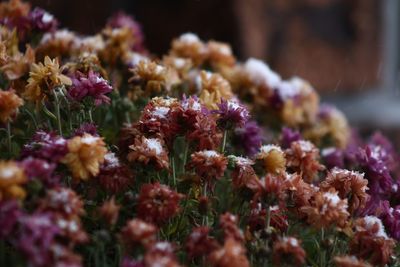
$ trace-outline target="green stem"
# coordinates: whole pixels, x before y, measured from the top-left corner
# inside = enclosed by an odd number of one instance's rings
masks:
[[[186,142],[185,144],[184,151],[183,160],[182,169],[182,173],[185,173],[185,168],[187,161],[188,154],[189,148],[189,142]]]
[[[208,226],[208,210],[207,208],[205,215],[204,214],[202,224],[206,226]],[[203,197],[207,197],[207,182],[204,182],[203,193]]]
[[[171,156],[172,171],[173,179],[174,188],[176,189],[177,185],[176,178],[175,161],[175,160],[174,156]]]
[[[92,110],[90,109],[89,108],[88,112],[90,123],[93,123]]]
[[[320,253],[320,265],[321,267],[325,266],[326,256],[326,251],[324,247],[324,246],[323,242],[324,244],[325,237],[324,228],[321,228],[321,239],[320,239],[322,251]]]
[[[61,116],[60,111],[60,102],[58,98],[56,90],[53,90],[54,95],[55,99],[55,105],[57,121],[58,130],[61,137],[63,135],[62,130]]]
[[[269,231],[271,219],[271,210],[269,204],[267,207],[266,222],[266,230]]]
[[[222,155],[225,151],[225,150],[227,139],[227,135],[228,131],[226,130],[224,130],[223,137],[223,141],[221,151]]]
[[[187,193],[187,198],[184,204],[183,210],[179,218],[177,226],[175,230],[175,231],[179,231],[181,225],[186,212],[190,197],[191,196],[192,188],[190,188],[188,194]]]
[[[11,138],[12,140],[11,129],[11,124],[9,120],[7,123],[7,144],[9,156],[11,157],[12,153]]]

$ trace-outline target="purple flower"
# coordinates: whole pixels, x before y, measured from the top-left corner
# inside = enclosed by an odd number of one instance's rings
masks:
[[[41,159],[37,159],[30,157],[29,157],[25,159],[20,163],[29,179],[31,180],[36,179],[42,182],[45,186],[49,187],[53,187],[59,184],[59,181],[60,177],[56,175],[53,175],[55,169],[56,169],[57,165],[54,163],[50,163],[45,160]]]
[[[96,106],[100,105],[104,103],[109,104],[111,99],[104,94],[111,93],[113,89],[108,82],[97,73],[91,71],[86,75],[78,71],[71,77],[72,81],[72,85],[68,92],[70,98],[76,101],[80,101],[87,97],[92,97],[94,100]]]
[[[68,150],[67,145],[67,141],[62,137],[57,135],[53,132],[46,132],[42,130],[38,130],[33,137],[31,142],[25,145],[22,150],[21,155],[22,158],[31,157],[48,160],[46,161],[57,163],[67,154]]]
[[[384,202],[381,207],[382,211],[381,215],[379,217],[382,221],[387,231],[391,237],[397,240],[400,240],[400,206],[397,206],[393,208],[390,205],[388,201],[384,201]]]
[[[237,127],[243,127],[249,119],[250,116],[248,111],[246,107],[235,100],[221,100],[221,104],[218,104],[219,109],[217,110],[213,110],[212,113],[217,114],[219,114],[219,118],[218,120],[219,124],[223,127],[230,127],[228,126]]]
[[[330,148],[325,148],[321,150],[322,157],[327,168],[331,169],[335,167],[341,168],[345,168],[345,164],[344,151],[338,148],[334,147],[328,147]]]
[[[302,140],[301,135],[299,131],[287,127],[283,127],[281,135],[281,139],[280,141],[282,148],[289,148],[292,142]]]
[[[13,200],[8,200],[10,201],[4,201],[0,202],[0,239],[3,239],[8,237],[13,230],[16,225],[17,222],[22,213],[22,212],[19,205],[17,201]]]
[[[235,134],[237,141],[238,144],[243,148],[247,155],[251,156],[258,152],[263,140],[261,128],[258,126],[257,122],[253,121],[248,121],[244,126],[243,128],[236,128],[235,130]]]
[[[86,133],[91,134],[93,136],[99,136],[98,132],[97,131],[97,126],[95,124],[91,123],[83,123],[79,128],[75,130],[74,135],[77,136],[82,136]]]
[[[58,21],[54,18],[55,17],[44,10],[36,7],[36,8],[31,11],[28,16],[32,29],[36,29],[42,32],[53,32],[57,29],[58,25]]]
[[[20,219],[20,226],[18,238],[16,241],[16,246],[24,255],[27,259],[29,266],[52,266],[52,257],[53,259],[52,247],[54,243],[56,235],[61,231],[55,224],[51,213],[34,213],[36,214],[22,216]]]
[[[144,267],[144,266],[143,262],[139,261],[137,261],[133,259],[126,257],[122,260],[121,267]]]
[[[380,159],[385,162],[386,166],[388,167],[390,171],[394,171],[396,168],[396,163],[399,158],[399,156],[396,152],[393,145],[392,144],[388,139],[379,132],[376,132],[370,139],[369,144],[375,146],[379,146],[381,151],[380,152]]]
[[[122,11],[120,11],[116,13],[107,21],[107,26],[111,27],[112,28],[121,28],[125,27],[130,29],[135,40],[135,42],[132,48],[134,51],[143,52],[145,51],[144,44],[144,35],[142,31],[141,27],[139,23],[135,21],[133,17],[128,15]]]

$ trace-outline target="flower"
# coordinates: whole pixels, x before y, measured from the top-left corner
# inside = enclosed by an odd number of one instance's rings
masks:
[[[10,121],[17,115],[19,107],[21,107],[24,103],[22,99],[12,90],[4,91],[5,90],[0,90],[0,122],[5,123],[9,122]]]
[[[238,226],[238,217],[228,212],[224,213],[225,214],[220,215],[219,222],[220,227],[223,229],[224,234],[224,238],[227,239],[231,238],[239,242],[244,242],[244,236],[242,231]]]
[[[260,160],[263,164],[264,169],[267,173],[276,174],[284,173],[286,168],[285,165],[286,164],[285,155],[279,146],[273,145],[265,145],[260,148],[260,152],[255,156],[257,160]]]
[[[146,165],[152,162],[158,170],[165,169],[169,169],[169,161],[167,152],[163,146],[163,141],[158,138],[147,138],[141,135],[141,138],[135,138],[134,144],[128,147],[131,149],[127,157],[128,161],[133,162],[138,162],[142,163]]]
[[[128,221],[121,231],[121,237],[125,245],[129,247],[133,247],[138,244],[145,246],[143,247],[148,247],[152,245],[152,244],[156,242],[157,227],[150,223],[145,222],[140,219],[133,219]]]
[[[388,201],[383,201],[383,202],[380,208],[381,209],[383,210],[381,214],[379,216],[384,224],[384,225],[388,232],[391,237],[397,240],[400,240],[400,207],[399,205],[393,208],[390,207]]]
[[[262,131],[261,129],[255,121],[249,121],[247,122],[246,122],[243,128],[236,128],[234,131],[235,135],[235,139],[237,139],[235,142],[238,146],[243,148],[245,152],[248,156],[252,156],[257,153],[262,143],[263,138],[262,135]]]
[[[205,45],[199,38],[196,34],[190,33],[184,33],[178,39],[173,40],[171,49],[169,54],[179,57],[186,58],[190,58],[195,65],[200,65],[205,61],[207,54],[207,50]]]
[[[222,99],[220,104],[218,104],[219,109],[211,112],[219,115],[218,122],[222,128],[239,127],[243,127],[248,120],[250,116],[248,111],[245,106],[234,100],[224,100]]]
[[[26,193],[22,185],[26,183],[27,179],[26,175],[21,167],[19,167],[17,163],[13,161],[0,161],[0,201],[4,200],[13,199],[25,199]]]
[[[80,197],[76,193],[76,192],[71,189],[64,187],[58,187],[47,191],[46,196],[41,202],[39,209],[42,211],[48,211],[57,213],[62,214],[66,217],[72,217],[79,216],[84,214],[84,209],[83,202]]]
[[[161,225],[180,212],[179,202],[184,196],[172,190],[166,185],[162,185],[158,182],[153,184],[145,184],[141,187],[138,199],[137,211],[138,217],[148,222],[153,223],[157,225]]]
[[[205,150],[196,152],[191,155],[191,161],[187,164],[187,169],[194,169],[196,173],[199,177],[205,181],[209,182],[214,179],[218,179],[222,177],[227,166],[228,161],[223,155],[213,150]]]
[[[342,256],[338,256],[334,257],[334,261],[337,267],[373,267],[368,263],[363,261],[354,256],[346,255]]]
[[[64,70],[60,67],[57,59],[51,60],[47,55],[44,60],[44,64],[40,62],[39,64],[33,63],[29,75],[28,83],[26,87],[26,91],[24,92],[24,96],[28,100],[36,103],[41,101],[47,98],[49,94],[55,87],[65,85],[72,85],[72,82],[70,78],[60,73]]]
[[[229,160],[233,160],[235,167],[231,174],[233,187],[236,189],[240,189],[241,188],[246,187],[252,190],[253,190],[257,189],[253,186],[257,184],[256,180],[258,180],[258,178],[252,166],[255,163],[251,160],[246,158],[233,156],[228,156]]]
[[[157,267],[180,267],[180,266],[174,254],[174,248],[171,243],[167,242],[163,241],[165,242],[157,242],[152,245],[146,252],[144,256],[144,265],[146,266]]]
[[[98,132],[97,127],[94,123],[82,123],[79,128],[75,129],[74,134],[74,136],[83,136],[85,133],[89,134],[93,136],[99,136]]]
[[[89,134],[85,134],[82,136],[76,136],[69,140],[68,141],[68,153],[61,161],[68,166],[74,178],[77,179],[87,180],[91,176],[95,176],[99,173],[100,169],[100,164],[104,162],[104,158],[107,151],[105,144],[102,138],[93,136]]]
[[[266,209],[263,209],[261,203],[253,201],[252,200],[250,214],[248,218],[248,222],[249,230],[253,232],[265,229],[266,225],[266,219],[267,213]],[[287,216],[285,215],[286,209],[282,208],[277,205],[270,207],[270,226],[277,230],[284,233],[287,229],[289,224],[288,223]]]
[[[364,208],[369,197],[366,192],[367,188],[368,180],[364,179],[364,174],[353,171],[343,170],[345,169],[333,168],[328,174],[326,178],[320,185],[321,191],[329,191],[332,187],[336,190],[341,198],[347,198],[349,205],[349,211],[351,214],[358,209],[362,209]]]
[[[342,199],[338,196],[338,192],[332,190],[327,192],[318,192],[314,195],[310,205],[302,207],[301,210],[303,213],[307,215],[307,219],[308,223],[317,228],[324,228],[328,227],[333,224],[337,225],[339,227],[345,227],[347,220],[349,216],[347,199]]]
[[[59,184],[60,176],[53,174],[57,166],[55,163],[46,161],[46,160],[34,158],[33,157],[29,157],[20,162],[20,166],[24,169],[25,173],[29,180],[35,179],[39,181],[48,187],[53,187]]]
[[[229,44],[213,41],[208,41],[206,45],[207,47],[208,56],[208,60],[213,66],[218,67],[218,65],[231,66],[235,64],[236,60],[232,53],[232,50]]]
[[[19,204],[16,200],[8,200],[6,201],[0,201],[0,239],[4,239],[10,236],[11,232],[12,233],[16,226],[18,221],[22,215],[22,211]]]
[[[103,104],[109,104],[111,100],[105,95],[113,91],[113,89],[110,85],[108,81],[101,77],[100,74],[89,70],[88,74],[86,75],[78,71],[71,76],[72,84],[68,91],[69,97],[75,101],[81,101],[86,98],[89,97],[93,99],[96,106]]]
[[[225,241],[224,246],[214,251],[209,255],[208,259],[210,266],[217,267],[249,267],[250,265],[246,256],[246,250],[241,243],[236,240],[232,238],[227,238]]]
[[[186,135],[186,139],[190,142],[195,144],[196,150],[211,150],[216,149],[220,146],[222,138],[222,134],[217,126],[216,120],[212,116],[209,115],[205,116],[196,116],[196,121],[192,131],[188,131]]]
[[[55,17],[44,10],[40,8],[37,7],[31,11],[28,16],[32,28],[38,30],[42,32],[53,32],[57,29],[58,25],[58,21],[54,18]]]
[[[194,228],[188,236],[185,242],[185,248],[188,254],[191,259],[209,255],[212,251],[216,250],[219,246],[218,242],[214,238],[209,236],[210,227],[202,226]]]
[[[306,254],[304,250],[301,246],[301,241],[293,237],[284,237],[274,242],[272,254],[273,254],[273,261],[276,266],[280,266],[284,263],[290,265],[299,266],[304,264]]]
[[[144,265],[141,261],[137,261],[133,259],[131,259],[128,257],[124,257],[121,264],[121,267],[144,267]]]
[[[280,139],[281,147],[285,149],[290,148],[292,142],[298,141],[302,139],[301,136],[300,132],[296,130],[294,130],[288,127],[283,127],[282,130]]]
[[[331,169],[335,167],[342,168],[346,167],[345,166],[345,161],[344,163],[345,157],[345,151],[342,150],[335,147],[328,147],[323,149],[322,148],[321,154],[324,162],[327,169]]]
[[[228,100],[232,98],[233,94],[231,87],[228,81],[223,78],[220,74],[203,71],[201,71],[200,75],[197,80],[198,86],[201,91],[200,92],[199,98],[202,104],[204,104],[207,108],[212,109],[217,109],[220,102],[221,104],[221,100]]]
[[[101,218],[109,225],[111,226],[116,224],[117,221],[119,216],[119,211],[121,207],[121,206],[116,204],[115,199],[113,196],[111,199],[105,201],[99,209],[99,213]]]

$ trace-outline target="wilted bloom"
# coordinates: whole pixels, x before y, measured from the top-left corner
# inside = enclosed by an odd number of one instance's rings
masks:
[[[22,211],[18,202],[14,200],[9,200],[7,201],[0,201],[0,239],[4,239],[8,237],[13,231],[18,221],[22,214]]]
[[[110,104],[110,98],[105,94],[111,93],[113,89],[107,81],[97,73],[90,70],[87,75],[84,74],[78,71],[71,77],[72,82],[72,86],[68,90],[68,94],[70,98],[76,101],[81,101],[87,97],[89,97],[93,99],[96,106],[103,104]]]
[[[42,130],[38,130],[34,135],[29,143],[24,145],[21,154],[23,158],[32,156],[31,157],[43,159],[47,160],[48,162],[52,162],[56,163],[60,161],[68,152],[67,141],[62,137],[57,135],[53,132],[46,132]]]
[[[188,254],[189,258],[195,258],[203,256],[207,256],[210,253],[218,248],[219,246],[218,242],[214,238],[209,236],[210,228],[203,226],[197,227],[193,229],[187,238],[185,244],[185,248]]]
[[[234,239],[239,242],[243,242],[244,240],[244,236],[242,231],[238,226],[238,217],[228,212],[227,212],[223,214],[221,214],[219,220],[219,224],[224,233],[224,238],[226,239],[230,238]]]
[[[340,168],[344,168],[345,166],[345,161],[344,163],[345,157],[345,153],[346,152],[341,149],[334,147],[328,147],[321,150],[321,154],[326,167],[329,169],[336,167]]]
[[[391,237],[397,240],[400,240],[400,207],[399,205],[393,208],[390,205],[388,201],[382,201],[384,202],[380,205],[382,206],[377,209],[382,210],[380,215],[379,216],[384,224],[388,232]]]
[[[180,265],[177,260],[175,255],[174,254],[174,248],[172,244],[168,242],[164,241],[162,242],[157,242],[152,245],[146,252],[144,256],[144,265],[150,267],[180,267]]]
[[[301,141],[292,142],[290,148],[285,151],[287,163],[287,167],[291,168],[298,173],[302,174],[304,180],[308,182],[312,182],[316,178],[318,171],[324,170],[324,166],[318,162],[319,158],[319,150],[312,143],[308,141],[300,140]]]
[[[276,174],[284,173],[286,168],[285,166],[286,162],[285,155],[279,146],[273,145],[264,145],[263,147],[262,145],[258,154],[256,154],[256,159],[261,161],[263,164],[264,169],[267,173]]]
[[[207,44],[208,60],[213,66],[218,67],[218,65],[223,65],[230,66],[234,65],[236,60],[233,54],[232,55],[232,50],[229,44],[213,41],[208,41]]]
[[[240,189],[241,188],[246,187],[252,190],[255,190],[254,185],[258,183],[254,182],[259,179],[258,178],[252,166],[254,163],[253,161],[247,158],[232,156],[228,156],[229,160],[233,160],[235,167],[231,174],[233,187],[236,189]]]
[[[121,163],[114,153],[109,152],[105,155],[104,159],[104,163],[100,167],[100,171],[97,178],[100,185],[107,191],[113,193],[118,193],[126,190],[129,186],[133,184],[134,180],[134,176],[132,171],[123,163]]]
[[[222,177],[227,166],[228,161],[223,155],[213,150],[204,150],[202,151],[196,152],[191,155],[191,160],[186,167],[189,169],[194,169],[197,175],[202,179],[209,182],[214,179],[218,179]]]
[[[228,81],[223,78],[220,74],[202,71],[199,76],[197,81],[198,85],[197,85],[200,92],[199,98],[202,104],[204,104],[207,108],[212,109],[217,109],[220,102],[221,104],[221,100],[228,100],[233,97],[233,93],[230,85]]]
[[[280,266],[286,264],[295,266],[299,266],[304,264],[306,254],[304,250],[301,246],[301,242],[297,238],[291,237],[283,237],[274,242],[273,247],[272,256],[273,254],[273,261],[276,266]]]
[[[40,8],[37,7],[30,12],[28,17],[32,28],[41,32],[52,32],[56,30],[58,25],[58,21],[54,18],[55,17],[44,10]]]
[[[75,129],[74,134],[76,136],[82,136],[86,133],[91,135],[94,136],[99,136],[98,132],[97,127],[94,123],[82,123],[79,128]]]
[[[358,257],[347,255],[343,255],[345,256],[338,256],[334,257],[335,266],[338,267],[372,267],[370,264],[364,261],[357,258]]]
[[[69,140],[68,141],[68,153],[62,160],[63,163],[66,164],[72,173],[74,178],[77,179],[87,180],[91,176],[96,176],[99,172],[100,168],[100,164],[104,162],[104,157],[107,152],[104,141],[99,137],[95,137],[89,134],[85,134],[82,136],[76,136]]]
[[[353,237],[350,242],[350,253],[356,256],[364,259],[368,259],[369,262],[374,265],[380,265],[382,266],[389,263],[391,259],[395,245],[394,239],[388,238],[382,223],[380,219],[374,216],[366,216],[366,217],[358,219],[354,222],[355,228],[355,233]]]
[[[225,240],[224,246],[214,251],[209,255],[208,259],[210,266],[217,267],[249,267],[250,265],[246,256],[246,250],[244,246],[238,241],[232,238],[229,238]]]
[[[22,185],[26,183],[27,179],[26,175],[24,171],[16,162],[12,161],[0,161],[0,200],[15,199],[22,199],[26,197],[26,193]]]
[[[45,186],[52,187],[59,184],[60,176],[53,174],[57,166],[56,164],[51,162],[47,162],[46,160],[34,158],[33,157],[29,157],[25,159],[19,164],[23,167],[29,180],[35,179],[39,181],[45,185]]]
[[[190,33],[183,34],[172,42],[172,47],[169,54],[176,56],[184,58],[190,58],[195,65],[199,65],[203,63],[206,58],[207,54],[207,50],[205,45],[199,38],[196,34]]]
[[[66,217],[77,216],[84,214],[83,202],[80,197],[76,193],[76,192],[71,189],[64,187],[57,187],[59,188],[52,189],[47,191],[46,196],[41,202],[39,209],[42,211],[49,211],[59,213],[65,215]]]
[[[33,63],[31,69],[30,76],[24,94],[27,100],[34,102],[39,102],[47,98],[47,97],[55,87],[65,85],[72,85],[71,79],[66,76],[61,74],[62,70],[59,65],[58,60],[56,59],[51,60],[47,55],[44,60],[44,64],[40,62],[39,64]]]
[[[137,162],[142,163],[146,165],[150,163],[154,164],[158,170],[163,169],[169,169],[169,160],[168,155],[166,150],[163,146],[164,144],[162,140],[158,138],[147,138],[141,135],[141,138],[135,138],[134,144],[129,147],[131,151],[129,153],[127,157],[128,161],[133,162]]]
[[[248,220],[248,225],[251,232],[259,231],[260,230],[265,229],[266,225],[266,219],[267,213],[266,209],[262,208],[261,203],[252,201],[251,206],[250,214]],[[285,214],[285,209],[276,205],[270,207],[270,226],[282,232],[284,232],[287,230],[288,226],[287,216]]]
[[[263,138],[262,135],[262,131],[261,129],[255,121],[248,121],[244,126],[243,128],[236,128],[234,132],[235,132],[235,142],[238,146],[243,148],[245,152],[248,156],[252,156],[256,153],[257,153],[262,143]]]
[[[24,103],[22,99],[12,90],[4,91],[5,90],[0,90],[0,122],[5,123],[6,123],[12,120],[15,115],[17,115],[19,107],[21,107]]]
[[[324,228],[328,227],[333,224],[339,227],[345,227],[346,223],[349,216],[347,199],[342,199],[338,196],[338,192],[332,190],[328,192],[317,192],[314,196],[309,206],[305,206],[301,208],[301,211],[307,215],[307,219],[308,223],[317,228]]]
[[[286,185],[283,178],[275,175],[268,174],[257,181],[257,186],[255,186],[253,200],[259,200],[270,205],[272,204],[276,204],[276,201],[283,201],[286,197]]]
[[[196,116],[196,121],[192,131],[188,131],[186,138],[188,141],[195,144],[196,150],[212,149],[216,149],[220,146],[222,138],[222,134],[219,130],[217,126],[216,120],[210,115],[206,116]]]
[[[349,210],[351,214],[355,211],[360,208],[364,208],[369,196],[366,192],[368,181],[364,178],[364,174],[353,171],[343,170],[345,169],[333,168],[328,174],[326,178],[320,185],[321,191],[328,191],[333,187],[338,193],[339,197],[343,199],[348,198]]]
[[[288,127],[283,127],[282,130],[280,139],[281,147],[285,149],[290,148],[292,142],[302,140],[301,135],[299,131],[292,129]]]
[[[246,107],[238,102],[237,100],[221,100],[221,103],[217,105],[219,109],[212,111],[214,113],[219,115],[218,122],[222,128],[237,127],[243,127],[248,120],[250,115]]]
[[[105,201],[99,209],[99,214],[102,219],[109,225],[111,226],[116,224],[117,221],[119,216],[119,211],[121,207],[121,206],[116,204],[115,199],[113,196],[111,199]]]
[[[137,211],[138,217],[145,220],[145,221],[154,223],[158,225],[161,225],[177,214],[180,210],[179,202],[183,197],[183,195],[171,190],[168,186],[157,183],[152,184],[145,184],[141,187],[139,196],[138,200]]]
[[[157,227],[150,223],[145,222],[140,219],[133,219],[128,221],[126,225],[122,228],[121,233],[121,237],[125,245],[129,247],[133,247],[138,244],[144,245],[142,246],[147,247],[152,245],[156,241]]]

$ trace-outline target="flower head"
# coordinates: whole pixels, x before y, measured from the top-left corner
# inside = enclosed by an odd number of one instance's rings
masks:
[[[172,42],[172,47],[169,54],[176,56],[184,58],[190,58],[195,65],[200,65],[205,61],[207,54],[207,50],[205,45],[199,38],[196,34],[190,33],[183,34]]]
[[[280,141],[282,148],[286,149],[289,148],[290,148],[292,142],[301,140],[302,139],[301,136],[300,132],[299,132],[288,127],[283,127],[282,129]]]
[[[233,93],[229,82],[223,78],[220,74],[202,71],[199,76],[197,81],[200,92],[199,99],[207,108],[212,109],[217,109],[220,102],[221,104],[221,100],[228,100],[233,97]]]
[[[244,235],[242,231],[238,226],[238,217],[228,212],[224,213],[225,214],[220,215],[219,222],[220,227],[223,229],[225,239],[231,238],[234,239],[239,242],[243,242],[244,240]]]
[[[133,219],[127,222],[127,223],[121,231],[121,237],[126,246],[133,247],[139,243],[145,247],[149,247],[156,241],[157,227],[150,223],[145,222],[140,219]]]
[[[219,247],[218,242],[214,238],[209,236],[210,228],[203,226],[194,228],[187,238],[185,243],[185,247],[190,259],[195,258],[203,256],[206,256]]]
[[[12,120],[18,112],[19,107],[21,107],[24,103],[22,99],[12,90],[5,91],[1,90],[0,91],[0,122],[5,123],[6,123]]]
[[[285,155],[284,153],[279,146],[273,145],[265,145],[260,147],[260,150],[258,154],[256,154],[256,159],[261,161],[263,164],[264,170],[268,173],[277,174],[284,173],[286,168],[285,166],[286,162]]]
[[[202,179],[206,181],[210,181],[214,179],[218,179],[222,177],[227,166],[228,161],[224,156],[213,150],[205,150],[196,152],[191,155],[191,161],[188,163],[187,168],[194,169],[197,175]]]
[[[22,211],[18,202],[14,200],[10,200],[6,201],[0,201],[0,239],[4,239],[6,238],[12,233],[16,226],[18,221],[22,215]]]
[[[193,126],[194,129],[186,134],[186,139],[190,142],[195,144],[197,150],[205,150],[203,149],[210,150],[217,149],[220,145],[222,138],[222,134],[218,128],[216,120],[210,115],[205,116],[195,116],[196,121]]]
[[[32,28],[41,32],[53,32],[57,29],[58,25],[58,21],[54,17],[54,16],[44,10],[40,8],[37,7],[30,12],[28,17]]]
[[[175,267],[180,267],[175,255],[174,254],[174,246],[170,243],[165,241],[163,242],[158,242],[154,243],[151,247],[149,247],[144,256],[144,265],[146,266]]]
[[[5,162],[7,161],[0,161],[0,200],[15,199],[22,199],[26,197],[26,193],[22,186],[24,184],[28,181],[25,173],[23,169],[15,162],[11,161]]]
[[[218,122],[222,127],[223,128],[232,126],[233,127],[243,127],[248,120],[250,115],[249,116],[249,112],[245,106],[234,100],[221,100],[221,104],[218,104],[219,109],[217,110],[211,111],[214,113],[219,115]]]
[[[236,128],[234,132],[235,132],[235,137],[236,141],[235,142],[238,146],[243,148],[244,152],[249,156],[252,156],[257,153],[262,143],[263,139],[262,135],[262,131],[257,122],[253,121],[249,121],[247,122],[246,122],[243,128]]]
[[[306,254],[304,250],[301,246],[301,241],[293,237],[284,237],[274,242],[273,247],[273,261],[275,265],[279,266],[285,263],[290,265],[292,264],[298,266],[304,264]]]
[[[53,187],[59,184],[60,177],[58,175],[54,175],[54,172],[57,167],[55,163],[46,161],[46,160],[31,157],[27,157],[29,158],[24,159],[20,164],[23,168],[29,180],[36,179],[41,182],[46,186]]]
[[[158,170],[163,169],[169,169],[169,161],[167,152],[163,145],[164,144],[162,140],[158,138],[147,138],[141,135],[141,138],[136,138],[134,144],[128,147],[131,149],[127,157],[128,161],[133,162],[137,162],[142,163],[146,165],[151,162]]]
[[[111,199],[105,201],[99,209],[99,213],[101,218],[109,225],[112,226],[116,224],[119,216],[119,211],[121,207],[120,205],[116,204],[115,199],[113,196]]]
[[[209,255],[208,260],[211,266],[216,267],[249,267],[250,265],[246,256],[246,250],[242,244],[242,243],[232,238],[227,238],[225,241],[224,246],[214,251]]]

